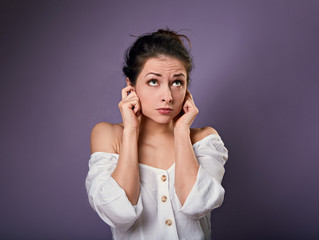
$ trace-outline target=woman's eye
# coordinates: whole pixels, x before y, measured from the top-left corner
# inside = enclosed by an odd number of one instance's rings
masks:
[[[183,81],[177,80],[173,82],[173,86],[182,86],[182,82]]]
[[[154,86],[158,85],[158,84],[157,80],[151,79],[153,80],[148,81],[148,83],[150,86]]]

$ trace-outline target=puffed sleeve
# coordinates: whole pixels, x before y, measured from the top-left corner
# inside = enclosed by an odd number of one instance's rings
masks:
[[[206,137],[193,145],[195,155],[200,165],[199,168],[196,181],[183,206],[181,206],[175,191],[175,198],[177,202],[178,210],[182,213],[190,216],[196,219],[198,219],[204,216],[212,210],[218,207],[222,204],[224,197],[224,189],[221,184],[222,179],[225,171],[224,166],[228,158],[228,151],[225,147],[224,144],[219,135],[214,134]]]
[[[92,207],[105,222],[111,226],[125,231],[132,226],[141,214],[143,209],[141,197],[140,195],[137,203],[134,207],[127,197],[125,192],[112,177],[111,175],[117,165],[118,155],[116,154],[100,152],[96,152],[91,155],[89,162],[89,171],[85,183],[89,201]]]

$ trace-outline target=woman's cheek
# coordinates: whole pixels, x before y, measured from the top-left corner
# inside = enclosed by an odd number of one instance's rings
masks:
[[[184,99],[186,94],[186,90],[180,87],[176,87],[172,90],[174,97],[175,95],[175,99]]]
[[[179,94],[179,96],[175,99],[178,99],[178,103],[182,105],[184,102],[186,94]]]

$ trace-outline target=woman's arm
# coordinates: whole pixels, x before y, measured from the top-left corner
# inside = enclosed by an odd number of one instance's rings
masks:
[[[184,130],[180,129],[175,132],[175,190],[178,197],[182,205],[183,205],[194,184],[196,181],[199,165],[194,153],[190,137],[190,129],[186,129]]]
[[[184,114],[176,122],[174,130],[175,148],[175,190],[178,197],[182,205],[183,205],[195,182],[199,167],[199,164],[196,158],[193,150],[192,145],[190,134],[190,127],[195,118],[198,113],[198,110],[195,105],[192,96],[188,90],[185,97],[185,102],[183,108]]]
[[[199,168],[196,181],[182,207],[177,195],[175,201],[178,211],[195,219],[199,219],[207,214],[212,210],[220,206],[223,201],[225,191],[221,184],[225,171],[224,166],[228,158],[228,151],[225,147],[223,142],[215,130],[207,126],[206,128],[197,130],[192,130],[191,134],[193,142],[197,142],[193,146],[194,152],[199,164]],[[202,136],[206,136],[208,132],[208,136],[202,138]]]
[[[190,192],[196,181],[199,167],[199,163],[195,155],[192,142],[196,142],[204,138],[209,135],[218,134],[216,130],[210,127],[207,127],[194,131],[192,135],[189,129],[177,131],[175,129],[175,176],[175,189],[181,203],[183,205]]]
[[[138,146],[137,146],[139,130],[139,99],[131,86],[128,86],[122,90],[122,101],[118,104],[122,115],[123,123],[123,127],[116,125],[105,123],[96,125],[93,130],[91,136],[91,152],[99,152],[118,153],[119,155],[118,163],[111,176],[125,192],[132,205],[136,205],[140,191],[140,183],[138,163]]]
[[[140,182],[138,162],[138,138],[139,134],[140,114],[140,106],[139,99],[133,88],[128,82],[128,86],[122,90],[122,100],[119,104],[119,109],[120,109],[123,121],[123,132],[121,145],[119,154],[119,158],[117,166],[113,172],[112,176],[116,181],[124,190],[130,202],[136,206],[140,192]]]
[[[137,142],[138,134],[136,129],[124,129],[120,126],[111,124],[105,122],[99,123],[93,128],[91,135],[91,153],[98,152],[115,153],[119,154],[118,162],[116,167],[111,175],[113,178],[120,186],[125,192],[130,202],[134,205],[136,204],[138,199],[139,193],[139,174],[138,165],[137,146]],[[118,148],[120,150],[118,153]]]
[[[92,154],[89,161],[89,170],[86,179],[86,187],[90,203],[92,207],[105,222],[111,226],[125,231],[134,224],[141,214],[143,207],[141,199],[139,199],[135,207],[129,200],[125,191],[115,180],[111,175],[117,166],[119,159],[118,150],[122,141],[123,129],[122,125],[111,124],[104,122],[99,123],[93,128],[91,136],[91,147]]]
[[[111,175],[114,179],[124,190],[130,202],[134,205],[137,203],[140,191],[140,183],[138,163],[138,152],[137,148],[138,134],[138,129],[125,129],[124,127],[123,133],[121,147],[119,155],[119,158],[117,166]]]

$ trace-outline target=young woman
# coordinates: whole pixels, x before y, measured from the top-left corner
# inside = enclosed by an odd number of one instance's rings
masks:
[[[224,172],[224,165],[228,157],[228,152],[216,130],[210,127],[195,129],[191,128],[192,123],[199,112],[188,89],[192,67],[192,60],[182,41],[186,37],[169,30],[160,30],[156,32],[139,37],[127,52],[123,70],[126,77],[127,86],[122,91],[122,99],[119,104],[123,123],[115,124],[104,122],[99,123],[93,128],[91,136],[91,149],[92,153],[89,163],[89,171],[86,181],[86,186],[91,206],[106,223],[110,225],[114,239],[210,239],[210,211],[222,204],[224,193],[221,183]]]

